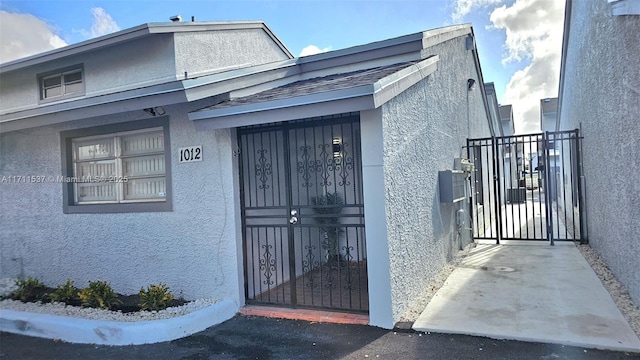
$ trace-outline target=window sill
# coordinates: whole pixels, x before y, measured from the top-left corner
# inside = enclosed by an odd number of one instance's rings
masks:
[[[72,205],[65,205],[62,211],[66,214],[86,214],[109,213],[121,213],[144,212],[172,212],[172,205],[168,198],[167,201],[159,202],[128,203],[114,204],[94,204]]]

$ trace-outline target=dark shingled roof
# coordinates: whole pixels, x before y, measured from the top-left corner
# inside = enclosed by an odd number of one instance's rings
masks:
[[[346,73],[336,74],[299,81],[261,92],[251,95],[227,101],[208,108],[209,109],[217,109],[264,102],[314,94],[325,92],[350,88],[371,84],[385,77],[412,65],[415,62],[404,62],[391,65]]]

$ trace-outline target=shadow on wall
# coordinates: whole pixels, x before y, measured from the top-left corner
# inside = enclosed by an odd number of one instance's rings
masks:
[[[437,191],[432,200],[432,216],[433,242],[433,246],[437,246],[445,249],[446,261],[451,261],[462,246],[464,246],[465,237],[463,232],[461,237],[458,237],[458,233],[455,227],[455,214],[459,207],[458,203],[440,203],[439,195]],[[445,243],[438,243],[442,238]]]

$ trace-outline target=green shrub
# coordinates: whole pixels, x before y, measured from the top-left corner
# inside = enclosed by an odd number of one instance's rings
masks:
[[[12,292],[10,296],[12,300],[19,300],[25,302],[33,302],[42,300],[44,297],[46,292],[45,285],[36,278],[29,277],[25,280],[21,279],[16,280],[16,285],[18,289]]]
[[[121,301],[117,299],[117,294],[106,281],[96,281],[92,282],[90,281],[88,287],[81,289],[78,293],[82,306],[109,310],[116,306],[121,305]]]
[[[49,294],[49,297],[52,301],[64,303],[68,305],[80,305],[80,298],[78,294],[79,290],[78,288],[74,286],[74,282],[68,278],[64,285],[58,286],[55,291]]]
[[[141,288],[139,294],[140,298],[139,305],[142,310],[157,311],[165,309],[171,305],[173,301],[174,297],[165,284],[161,283],[157,285],[150,285],[147,289]]]

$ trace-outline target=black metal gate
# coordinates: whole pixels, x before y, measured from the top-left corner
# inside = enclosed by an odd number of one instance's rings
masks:
[[[309,121],[290,122],[264,126],[247,127],[239,129],[242,216],[244,235],[245,294],[248,303],[275,304],[296,307],[315,307],[368,312],[368,292],[360,145],[359,117],[355,115],[344,115]]]
[[[471,180],[472,198],[473,234],[475,239],[507,240],[539,240],[548,241],[552,244],[556,241],[574,241],[587,242],[581,209],[584,207],[583,187],[584,183],[581,165],[581,145],[578,130],[501,137],[474,139],[468,139],[468,155],[475,165]]]

